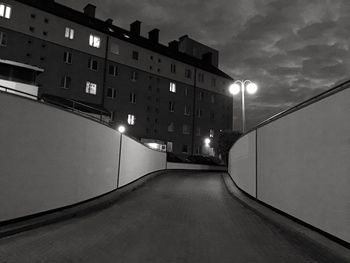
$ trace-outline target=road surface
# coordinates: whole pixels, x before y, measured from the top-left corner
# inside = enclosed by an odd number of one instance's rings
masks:
[[[330,255],[316,247],[305,248],[303,244],[282,232],[266,219],[261,217],[229,194],[220,173],[209,173],[173,172],[156,177],[149,181],[145,185],[130,193],[106,209],[91,213],[83,217],[71,219],[5,238],[0,239],[0,262],[26,262],[97,262],[158,263],[184,262],[195,263],[216,262],[220,263],[227,262],[243,263],[256,262],[282,263],[323,262],[342,262],[337,259],[330,260]]]

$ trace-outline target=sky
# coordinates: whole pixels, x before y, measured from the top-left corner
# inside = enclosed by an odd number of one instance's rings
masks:
[[[171,0],[55,0],[80,11],[88,2],[97,5],[97,17],[104,20],[108,18],[114,19],[116,25],[128,29],[130,23],[136,20],[142,21],[142,33],[145,37],[148,31],[154,28],[160,29],[160,42],[165,44],[186,34],[192,38],[220,51],[220,68],[235,79],[248,79],[256,82],[260,90],[254,95],[246,96],[246,113],[247,129],[252,128],[262,121],[278,113],[322,92],[344,81],[349,79],[350,65],[349,45],[350,37],[350,0],[181,0],[177,1]],[[241,104],[239,96],[234,99],[234,117],[237,130],[241,128]]]

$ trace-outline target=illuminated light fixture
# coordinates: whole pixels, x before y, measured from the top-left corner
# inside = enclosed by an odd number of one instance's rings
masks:
[[[204,141],[206,147],[209,147],[211,142],[212,141],[208,138],[205,138]]]
[[[235,83],[231,84],[229,88],[229,92],[233,95],[235,95],[239,94],[241,88],[239,84],[238,83]]]
[[[257,92],[258,88],[256,84],[251,82],[251,83],[248,84],[246,88],[247,92],[250,94],[255,94]]]
[[[149,143],[147,144],[150,148],[155,149],[160,149],[160,145],[157,143]]]
[[[118,131],[121,133],[124,133],[126,129],[125,126],[121,125],[118,127]]]

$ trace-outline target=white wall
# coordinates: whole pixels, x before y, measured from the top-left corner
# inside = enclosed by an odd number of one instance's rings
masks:
[[[199,164],[183,163],[167,162],[167,169],[178,169],[183,170],[181,169],[188,170],[214,170],[227,171],[227,169],[225,166],[221,166],[205,165]]]
[[[253,131],[238,140],[234,146],[230,151],[229,166],[228,164],[229,173],[232,178],[239,187],[251,195],[256,197],[256,131]]]
[[[52,209],[76,203],[103,194],[116,188],[116,183],[118,164],[119,133],[107,127],[82,117],[34,101],[10,94],[0,93],[0,221],[11,219]]]
[[[122,142],[122,147],[120,167],[119,182],[119,187],[123,186],[147,174],[152,172],[166,169],[166,154],[167,153],[153,150],[139,143],[134,140],[123,135]]]
[[[350,89],[348,88],[270,123],[257,129],[257,179],[258,199],[311,225],[346,241],[350,242],[350,155]],[[230,151],[230,171],[238,185],[251,194],[244,182],[252,175],[246,172],[251,169],[252,164],[244,158],[240,159],[236,155],[246,156],[251,134],[248,134],[237,142]]]

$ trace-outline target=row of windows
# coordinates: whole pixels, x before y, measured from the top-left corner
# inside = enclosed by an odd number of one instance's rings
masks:
[[[182,133],[185,134],[190,134],[190,126],[186,124],[185,124],[183,125],[182,126]],[[168,126],[168,132],[175,132],[175,125],[172,121]],[[213,138],[215,133],[214,129],[210,129],[209,132],[210,139],[211,138]],[[200,127],[196,127],[196,135],[199,136],[201,135],[201,129]]]
[[[5,19],[10,19],[12,10],[11,6],[6,4],[2,3],[0,5],[0,17],[7,18]],[[89,46],[96,48],[100,48],[101,44],[101,39],[98,35],[90,34],[89,37]],[[75,30],[69,27],[65,27],[64,35],[66,39],[74,40],[75,36]],[[119,54],[119,45],[115,43],[111,43],[110,51],[114,54]],[[192,77],[192,71],[189,69],[185,69],[185,77],[191,79]],[[132,59],[137,60],[139,59],[139,51],[132,51]],[[204,82],[204,73],[199,72],[198,75],[198,82]],[[176,74],[176,64],[171,63],[170,69],[172,73]],[[216,79],[212,77],[212,81],[211,83],[212,87],[216,87]],[[36,31],[34,27],[30,26],[29,29],[32,32]],[[46,36],[48,35],[48,31],[43,31],[43,35]],[[35,14],[31,14],[31,18],[35,18],[36,16]],[[50,21],[46,18],[43,20],[47,23]],[[162,62],[159,58],[157,62]],[[153,56],[149,57],[153,60]],[[158,67],[158,73],[160,70]],[[71,63],[70,61],[66,63]],[[152,66],[149,68],[152,69]]]

